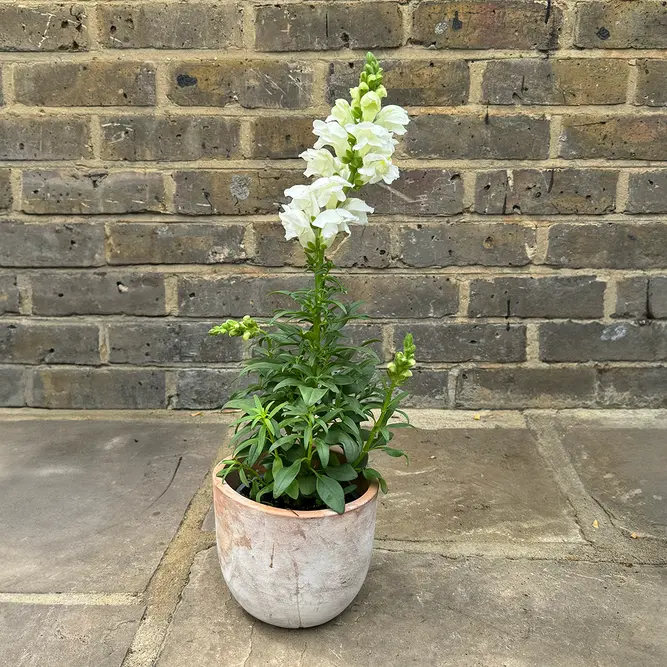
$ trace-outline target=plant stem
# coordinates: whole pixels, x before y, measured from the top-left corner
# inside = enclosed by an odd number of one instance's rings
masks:
[[[388,410],[394,390],[396,389],[397,385],[394,381],[392,381],[386,391],[385,396],[381,410],[365,444],[360,455],[354,463],[352,467],[356,467],[371,450],[375,439],[380,429],[385,425],[389,418]]]

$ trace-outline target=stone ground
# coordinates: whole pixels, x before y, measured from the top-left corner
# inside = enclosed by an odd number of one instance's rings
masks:
[[[667,664],[667,411],[527,411],[523,413],[412,412],[418,431],[400,431],[402,444],[412,455],[409,468],[397,460],[382,460],[391,490],[379,507],[376,552],[368,579],[356,601],[337,619],[317,629],[286,631],[255,622],[233,602],[220,577],[211,529],[209,472],[224,442],[228,416],[216,414],[0,411],[0,527],[0,662],[15,667],[301,667],[505,666],[512,667],[653,667]]]

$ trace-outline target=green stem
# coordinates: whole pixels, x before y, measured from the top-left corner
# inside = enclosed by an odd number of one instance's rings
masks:
[[[386,391],[382,407],[379,415],[359,456],[352,466],[356,468],[367,454],[373,449],[373,445],[379,431],[386,423],[390,417],[388,409],[392,398],[393,393],[397,386],[396,382],[392,381]]]

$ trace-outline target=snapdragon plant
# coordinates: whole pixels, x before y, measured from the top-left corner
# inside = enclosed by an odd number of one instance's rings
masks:
[[[314,133],[318,138],[313,148],[300,155],[307,162],[306,176],[318,176],[310,185],[297,185],[284,191],[290,201],[279,214],[288,239],[297,238],[305,253],[307,270],[314,276],[310,289],[277,292],[290,298],[294,308],[276,311],[269,322],[259,322],[246,315],[241,321],[230,320],[210,330],[210,334],[238,336],[254,342],[252,354],[241,373],[255,377],[250,385],[234,394],[225,407],[240,410],[232,441],[233,455],[226,460],[218,476],[224,479],[234,472],[241,482],[240,491],[255,501],[279,507],[304,510],[328,507],[338,513],[344,512],[345,503],[363,493],[369,481],[377,480],[384,493],[387,485],[380,472],[369,466],[369,454],[376,449],[396,458],[406,454],[389,446],[395,428],[408,426],[407,417],[398,407],[408,393],[399,389],[412,374],[415,350],[411,335],[406,336],[402,348],[382,373],[378,368],[381,361],[372,348],[373,339],[353,346],[344,334],[347,323],[365,318],[359,312],[360,302],[344,302],[345,287],[332,272],[335,266],[326,253],[340,233],[350,234],[350,225],[364,225],[373,209],[360,199],[349,195],[369,183],[392,183],[400,174],[391,159],[397,142],[393,136],[404,134],[409,120],[405,111],[396,105],[381,106],[386,93],[378,60],[368,53],[358,86],[350,90],[351,102],[339,98],[326,121],[314,120]],[[389,421],[396,412],[405,418],[400,422]]]

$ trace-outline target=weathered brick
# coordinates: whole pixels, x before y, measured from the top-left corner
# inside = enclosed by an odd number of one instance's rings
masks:
[[[632,277],[624,279],[618,281],[616,291],[616,302],[615,311],[612,317],[627,318],[631,318],[635,317],[640,318],[647,317],[648,313],[648,277]]]
[[[448,371],[440,369],[437,370],[416,368],[412,370],[413,375],[406,383],[404,388],[410,395],[401,403],[405,407],[434,408],[441,408],[449,407],[448,392]]]
[[[6,169],[0,169],[0,212],[11,209],[13,199],[11,190],[10,175],[10,171]]]
[[[638,79],[634,102],[635,104],[656,107],[663,106],[667,106],[667,88],[664,83],[667,78],[667,61],[657,60],[637,60]]]
[[[551,226],[549,230],[546,263],[551,265],[574,268],[617,268],[643,269],[667,267],[667,225],[659,223],[632,224],[614,223],[590,223],[578,225],[563,223],[558,223]]]
[[[468,101],[469,75],[468,64],[462,61],[416,60],[383,60],[383,82],[388,91],[387,104],[396,104],[404,106],[452,106],[464,104]],[[329,64],[327,86],[328,100],[331,104],[338,98],[348,98],[349,89],[357,85],[360,71],[363,61],[336,61]]]
[[[547,277],[499,277],[487,280],[472,280],[470,286],[469,315],[475,317],[498,317],[591,318],[602,317],[604,313],[603,305],[605,284],[594,276],[551,276]]]
[[[176,382],[176,394],[169,397],[169,406],[176,409],[219,409],[225,404],[232,394],[247,384],[247,378],[239,376],[240,369],[227,369],[197,368],[174,371]]]
[[[16,322],[2,320],[0,324],[0,359],[4,362],[26,364],[65,364],[96,365],[100,363],[99,346],[99,331],[97,326],[89,324],[71,323],[50,323]]]
[[[416,356],[417,362],[468,362],[473,361],[516,362],[525,360],[526,336],[525,327],[521,325],[489,324],[431,323],[417,322],[395,327],[394,345],[399,350],[407,333],[412,333],[417,350]]]
[[[0,223],[0,266],[23,267],[74,267],[97,266],[104,264],[104,230],[102,225],[86,223],[56,223],[38,224],[6,221]]]
[[[535,246],[535,230],[531,227],[514,224],[463,223],[417,224],[403,226],[399,231],[400,252],[399,258],[405,265],[418,268],[433,267],[479,265],[486,266],[519,266],[528,264],[530,260],[529,250]]]
[[[0,407],[22,407],[26,405],[25,395],[26,389],[26,369],[18,367],[0,365]]]
[[[417,5],[413,18],[413,42],[437,48],[484,49],[535,49],[544,50],[557,48],[562,21],[561,9],[548,2],[529,0],[507,0],[485,1],[466,1],[421,2]]]
[[[469,409],[492,408],[508,409],[527,408],[550,408],[587,407],[593,404],[595,396],[595,369],[587,367],[571,368],[474,368],[461,371],[457,378],[456,395],[456,407]]]
[[[35,369],[33,376],[33,395],[29,406],[56,409],[154,409],[166,407],[164,371],[143,369],[106,369],[62,368]]]
[[[663,319],[667,318],[667,276],[652,276],[649,280],[648,296],[649,312],[649,317]]]
[[[242,46],[243,16],[241,7],[233,4],[201,3],[197,2],[183,3],[161,3],[108,5],[98,6],[98,23],[100,27],[101,42],[104,47],[124,49],[137,48],[177,49],[220,49]]]
[[[390,230],[388,225],[373,224],[363,227],[354,227],[350,238],[333,246],[328,254],[338,267],[345,268],[357,267],[368,268],[386,268],[391,264],[390,243]],[[301,267],[305,265],[305,256],[302,248],[296,240],[285,240],[285,231],[280,223],[256,223],[253,225],[255,240],[255,254],[251,262],[261,266],[294,266]]]
[[[626,206],[626,213],[667,213],[667,170],[636,173],[630,173],[629,178],[629,194]]]
[[[28,105],[65,107],[82,106],[151,106],[155,104],[155,67],[149,63],[118,61],[109,62],[99,61],[87,61],[85,62],[56,62],[16,65],[14,77],[17,101]]]
[[[194,117],[174,116],[163,117],[147,116],[101,117],[103,141],[101,158],[109,160],[176,160],[223,159],[240,157],[239,135],[240,125],[239,120],[212,116],[198,116]]]
[[[546,105],[580,105],[625,104],[629,67],[627,61],[616,59],[557,59],[541,60],[529,59],[509,60],[488,61],[485,69],[482,87],[482,98],[485,103],[504,105],[521,104]]]
[[[449,277],[437,275],[377,275],[358,274],[341,276],[341,281],[348,290],[348,300],[364,302],[360,311],[374,318],[438,318],[456,313],[458,306],[458,287]]]
[[[176,185],[174,200],[176,212],[188,215],[240,215],[277,213],[280,203],[287,202],[283,191],[296,183],[306,181],[301,171],[249,170],[224,171],[220,170],[199,170],[195,171],[179,171],[174,174]]]
[[[566,158],[595,158],[663,160],[667,159],[667,115],[637,116],[609,116],[605,117],[580,115],[563,118],[563,127],[560,139],[560,156]]]
[[[663,4],[654,0],[643,1],[638,0],[631,2],[580,2],[576,4],[576,26],[574,42],[576,47],[611,49],[640,48],[667,48],[667,13]]]
[[[145,365],[180,363],[221,363],[240,360],[242,356],[242,348],[240,339],[223,336],[210,336],[207,331],[218,322],[178,322],[161,320],[157,322],[143,322],[115,323],[108,325],[110,363]]]
[[[645,323],[627,322],[619,322],[608,324],[593,322],[581,323],[575,322],[553,323],[540,325],[540,358],[549,362],[580,361],[661,361],[667,359],[667,324],[649,321]]]
[[[524,115],[508,116],[489,115],[487,111],[485,116],[456,114],[448,115],[437,115],[427,114],[414,117],[404,140],[404,151],[409,157],[459,159],[539,159],[548,157],[549,133],[549,121],[544,118],[538,118]]]
[[[373,350],[381,360],[386,360],[383,350],[383,342],[384,338],[383,329],[381,325],[375,323],[361,322],[350,322],[343,330],[343,337],[342,342],[344,345],[357,346],[361,346],[364,342],[373,340],[374,342],[366,347]]]
[[[4,102],[3,83],[3,70],[1,66],[0,67],[0,107],[4,106]]]
[[[6,116],[0,119],[0,160],[72,160],[91,157],[89,121],[79,118],[45,117],[27,117]]]
[[[33,314],[60,316],[87,314],[102,315],[117,314],[157,316],[165,315],[165,292],[163,275],[147,273],[135,274],[124,273],[90,272],[83,273],[63,272],[55,273],[41,272],[31,278],[33,309]]]
[[[172,64],[169,76],[170,85],[168,96],[171,101],[182,106],[225,106],[229,104],[237,104],[244,108],[263,108],[298,109],[310,106],[313,83],[313,69],[309,64],[280,61],[261,61],[243,60],[235,61],[199,60]]]
[[[272,116],[253,119],[252,130],[252,143],[250,157],[275,159],[286,158],[296,158],[302,152],[313,145],[315,138],[313,134],[313,117],[302,117],[288,116],[280,117]]]
[[[0,51],[79,51],[88,49],[88,35],[87,8],[79,4],[53,4],[21,5],[17,3],[0,4]]]
[[[410,215],[419,216],[442,215],[454,215],[463,212],[464,184],[459,172],[436,169],[403,169],[399,179],[388,186],[381,182],[367,187],[363,191],[363,199],[374,207],[377,215]]]
[[[165,199],[163,176],[158,173],[132,171],[122,172],[62,170],[23,171],[22,205],[21,210],[26,213],[35,214],[82,214],[86,215],[149,212],[163,212]]]
[[[485,172],[477,174],[475,198],[475,211],[484,214],[575,215],[597,215],[613,212],[615,207],[616,186],[619,172],[608,170],[557,169],[543,170],[524,169],[503,171]]]
[[[203,223],[142,223],[123,222],[110,224],[108,228],[109,238],[109,264],[216,264],[237,262],[245,259],[246,255],[243,243],[244,235],[244,225],[222,225]]]
[[[667,408],[667,367],[663,366],[634,368],[628,367],[611,367],[598,369],[598,402],[602,407],[617,408]]]
[[[17,276],[12,274],[0,274],[0,315],[7,313],[18,313],[20,309],[20,295],[18,287]]]
[[[255,21],[256,29],[255,48],[259,51],[314,51],[346,48],[361,49],[399,47],[403,42],[402,15],[398,2],[349,3],[334,3],[267,5],[257,7]]]

